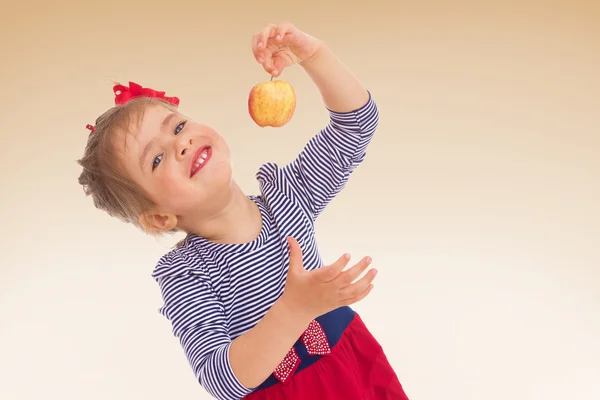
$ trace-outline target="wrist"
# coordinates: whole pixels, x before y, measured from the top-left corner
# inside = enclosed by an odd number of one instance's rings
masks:
[[[306,68],[310,67],[328,50],[327,47],[323,41],[316,39],[314,50],[311,56],[304,60],[298,63],[301,67]]]
[[[282,316],[290,326],[298,326],[305,329],[316,316],[304,309],[299,303],[299,302],[289,298],[284,291],[284,293],[277,301],[274,306],[282,315]]]

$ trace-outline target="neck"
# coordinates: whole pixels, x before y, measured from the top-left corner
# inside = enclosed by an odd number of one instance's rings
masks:
[[[255,203],[250,199],[247,196],[235,182],[233,182],[228,197],[222,202],[223,206],[209,216],[201,218],[197,218],[192,221],[186,221],[182,224],[181,228],[188,232],[204,238],[216,243],[233,244],[241,244],[249,242],[255,239],[259,234],[262,227],[262,217],[260,211]]]

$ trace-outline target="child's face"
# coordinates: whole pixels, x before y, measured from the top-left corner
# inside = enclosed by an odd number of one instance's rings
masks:
[[[123,161],[127,172],[132,179],[146,191],[158,209],[153,211],[161,214],[152,216],[149,223],[152,229],[172,229],[182,221],[206,217],[219,208],[221,200],[226,197],[231,185],[232,172],[229,149],[223,138],[211,128],[161,106],[151,106],[146,110],[138,129],[132,134],[126,135]]]

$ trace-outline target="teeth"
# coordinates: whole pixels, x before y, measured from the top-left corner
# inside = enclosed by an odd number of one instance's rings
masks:
[[[194,169],[196,169],[200,166],[205,163],[208,156],[208,149],[204,149],[201,153],[199,158],[195,161],[194,165]]]

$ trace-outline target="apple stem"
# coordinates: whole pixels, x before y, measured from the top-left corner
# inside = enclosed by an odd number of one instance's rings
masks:
[[[271,75],[270,81],[274,80],[273,79],[273,75]]]

